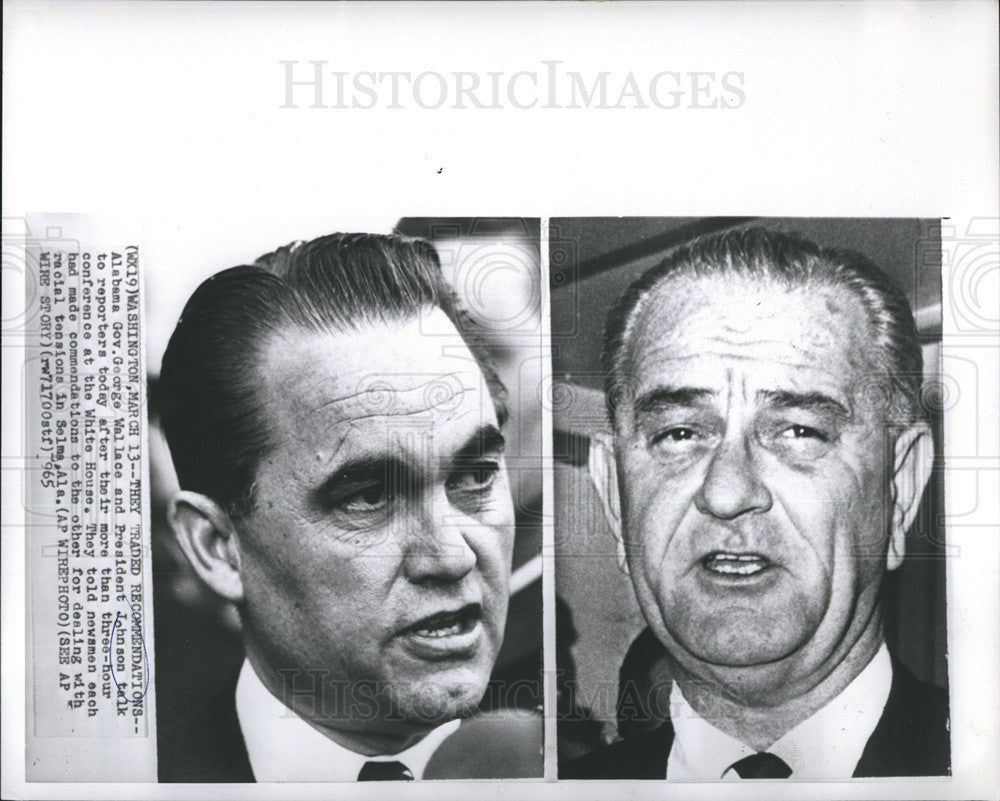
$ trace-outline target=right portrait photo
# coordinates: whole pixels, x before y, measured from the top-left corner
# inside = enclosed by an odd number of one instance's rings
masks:
[[[558,753],[560,779],[637,779],[706,782],[764,779],[814,782],[876,777],[948,776],[952,773],[949,724],[942,420],[952,394],[941,373],[941,220],[906,218],[550,218],[549,265],[551,310]]]

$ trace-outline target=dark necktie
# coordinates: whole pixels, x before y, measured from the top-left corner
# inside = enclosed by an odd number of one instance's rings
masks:
[[[778,756],[768,752],[759,752],[734,762],[730,767],[743,779],[786,779],[791,775],[792,771],[788,764]]]
[[[414,775],[405,765],[397,761],[368,761],[361,767],[357,781],[414,781]]]

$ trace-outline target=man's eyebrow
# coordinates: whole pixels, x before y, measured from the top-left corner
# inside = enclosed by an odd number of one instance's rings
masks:
[[[699,388],[681,388],[657,387],[639,396],[634,405],[635,414],[639,414],[659,411],[671,407],[689,407],[697,405],[701,401],[711,397],[715,394],[711,390]]]
[[[416,481],[417,470],[405,460],[389,455],[362,455],[346,462],[321,481],[309,494],[309,502],[316,507],[323,508],[329,505],[331,498],[361,490],[374,482],[382,482],[404,486],[410,481]],[[495,425],[487,424],[475,430],[451,457],[453,463],[471,462],[490,454],[502,454],[506,444],[505,438]]]
[[[321,507],[327,505],[330,499],[338,494],[362,489],[374,482],[388,482],[392,476],[398,479],[411,469],[404,461],[395,457],[378,455],[368,456],[363,455],[346,462],[325,478],[309,494],[309,500],[312,505]]]
[[[798,409],[822,413],[832,414],[846,418],[851,416],[850,412],[846,406],[831,396],[818,392],[807,392],[803,393],[779,390],[761,390],[757,392],[757,400],[764,401],[769,405],[779,409]]]
[[[452,461],[456,463],[473,461],[489,454],[499,454],[504,452],[506,440],[498,428],[490,423],[477,429],[452,456]]]

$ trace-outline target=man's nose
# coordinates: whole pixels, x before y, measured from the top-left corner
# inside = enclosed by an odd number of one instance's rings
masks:
[[[404,558],[404,570],[407,577],[413,583],[437,582],[446,583],[458,582],[474,569],[477,562],[477,555],[469,543],[470,526],[476,523],[453,507],[445,498],[435,498],[415,523],[416,531],[409,537]]]
[[[701,486],[695,496],[695,506],[701,513],[725,520],[731,520],[747,513],[768,511],[772,505],[772,496],[758,475],[757,467],[746,443],[741,441],[724,441],[715,452],[709,465]]]

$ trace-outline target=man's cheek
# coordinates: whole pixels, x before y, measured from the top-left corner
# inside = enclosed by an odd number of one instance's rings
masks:
[[[623,510],[627,511],[630,521],[640,521],[646,510],[655,501],[657,482],[650,480],[650,470],[645,468],[635,460],[630,460],[625,469],[619,481],[619,492]]]
[[[629,526],[640,533],[640,540],[647,546],[647,550],[660,551],[677,539],[679,526],[684,517],[685,510],[691,502],[691,493],[687,491],[681,483],[665,480],[653,474],[645,477],[638,484],[636,493],[631,496],[628,506],[631,511]]]

